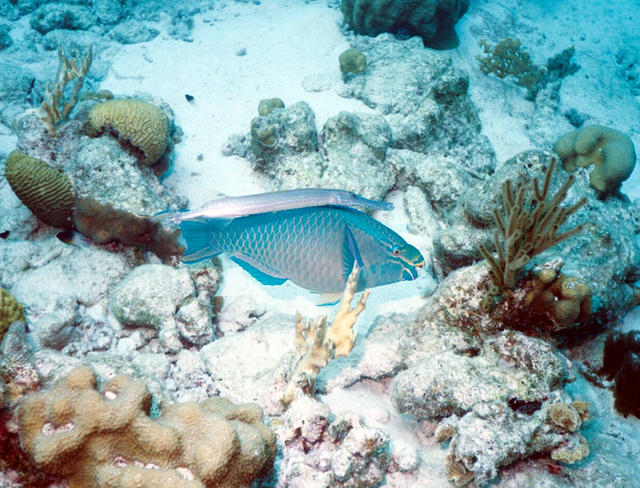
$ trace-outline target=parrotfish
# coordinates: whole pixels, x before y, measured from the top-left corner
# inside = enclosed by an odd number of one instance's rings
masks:
[[[342,293],[355,263],[360,270],[357,290],[417,278],[417,269],[424,266],[424,259],[420,252],[392,230],[365,213],[352,207],[361,206],[368,208],[389,208],[382,202],[375,202],[344,191],[348,205],[317,204],[333,200],[340,192],[335,190],[318,190],[312,189],[284,195],[284,201],[295,208],[284,208],[276,194],[255,195],[227,201],[236,204],[232,211],[221,206],[212,213],[217,217],[196,213],[176,221],[186,244],[186,251],[182,259],[189,264],[224,252],[263,284],[281,284],[288,280],[308,290],[328,294]],[[246,214],[236,215],[238,204],[242,207],[251,198],[252,204],[245,207]],[[266,205],[261,208],[252,205],[265,196]],[[305,191],[310,198],[304,199]]]

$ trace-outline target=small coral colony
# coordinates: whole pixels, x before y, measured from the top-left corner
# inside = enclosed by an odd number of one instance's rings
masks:
[[[562,390],[568,376],[565,359],[553,348],[596,336],[613,324],[639,300],[640,293],[620,276],[620,268],[637,268],[635,245],[623,234],[636,218],[619,189],[635,168],[635,148],[629,136],[608,126],[588,125],[558,136],[553,149],[521,153],[494,171],[487,171],[447,206],[449,221],[423,252],[369,214],[392,209],[392,205],[378,200],[387,193],[334,187],[309,189],[280,186],[276,192],[215,200],[199,209],[186,210],[186,200],[166,190],[158,179],[172,163],[172,148],[181,138],[171,108],[162,100],[81,90],[93,60],[93,49],[70,55],[60,47],[58,74],[47,87],[43,104],[16,118],[20,146],[6,157],[5,177],[16,196],[43,224],[81,235],[92,245],[129,247],[140,265],[149,251],[168,266],[183,267],[224,253],[265,286],[290,281],[308,290],[331,295],[327,302],[340,304],[333,320],[296,318],[295,347],[279,399],[283,411],[315,396],[319,374],[336,358],[348,356],[356,344],[355,324],[373,287],[414,280],[429,270],[441,280],[422,316],[408,331],[415,349],[434,347],[430,355],[408,352],[392,376],[390,395],[397,410],[421,420],[438,420],[435,437],[447,447],[445,474],[458,487],[475,481],[480,487],[496,476],[500,468],[538,452],[556,467],[579,463],[589,455],[589,443],[580,430],[589,420],[589,403],[572,399]],[[5,409],[14,427],[12,434],[0,429],[0,439],[19,438],[0,450],[15,465],[62,479],[71,487],[143,486],[152,487],[249,487],[256,478],[274,476],[274,460],[280,455],[286,473],[289,439],[284,447],[275,418],[266,418],[257,404],[237,404],[217,396],[198,402],[177,403],[157,411],[145,383],[123,373],[102,384],[91,367],[78,366],[46,388],[30,388],[22,377],[29,360],[16,353],[11,331],[29,321],[29,312],[4,287],[0,291],[0,338],[6,334],[1,368]],[[420,37],[425,52],[452,47],[458,42],[452,26],[468,11],[469,1],[417,2],[442,4],[438,14],[426,7],[411,16],[394,1],[342,0],[341,10],[356,39],[336,60],[346,87],[376,108],[375,96],[367,94],[366,76],[374,76],[381,62],[376,42],[403,43],[391,36],[366,39],[387,32]],[[344,115],[319,137],[313,130],[309,148],[287,146],[299,120],[314,120],[310,109],[274,98],[260,101],[249,135],[232,150],[245,155],[267,174],[279,164],[284,174],[296,175],[287,158],[333,151],[339,143],[362,144],[381,168],[392,136],[378,148],[362,134],[373,119]],[[523,87],[529,100],[580,70],[568,48],[538,67],[518,39],[508,37],[495,45],[482,40],[479,70]],[[592,374],[594,383],[611,388],[619,414],[640,417],[640,336],[635,332],[607,335],[600,370]],[[426,95],[444,113],[466,103],[467,78],[437,75]],[[446,357],[462,383],[484,385],[461,392],[455,382],[438,383],[439,359]],[[492,450],[475,442],[478,428],[513,442],[514,448]],[[377,483],[392,469],[380,453],[389,446],[383,442],[368,455],[380,473]],[[116,205],[110,180],[116,174],[131,185]],[[420,152],[398,138],[396,159]],[[179,351],[186,337],[161,340],[167,351]],[[350,485],[332,470],[332,486],[379,486],[375,484]],[[108,160],[110,176],[102,174],[90,161]],[[394,187],[410,164],[395,166]],[[438,330],[441,354],[426,335]],[[212,339],[210,334],[190,341],[200,346]],[[377,17],[381,2],[388,6],[389,16]],[[490,372],[496,383],[479,376],[479,368]],[[116,314],[119,318],[130,314],[125,303]],[[392,134],[382,118],[379,134]],[[503,376],[506,361],[515,381]],[[530,433],[512,441],[513,431]],[[461,182],[475,170],[461,171]],[[350,304],[358,292],[363,292],[354,307]],[[84,156],[68,158],[70,151]]]

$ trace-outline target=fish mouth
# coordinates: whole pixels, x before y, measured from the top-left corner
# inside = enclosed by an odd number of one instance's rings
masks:
[[[402,279],[406,281],[409,281],[414,280],[418,277],[418,273],[415,267],[404,267],[402,270]]]

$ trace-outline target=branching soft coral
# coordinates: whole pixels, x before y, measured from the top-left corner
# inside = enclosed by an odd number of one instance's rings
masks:
[[[526,181],[514,188],[510,179],[503,184],[502,191],[503,207],[501,212],[495,208],[493,215],[496,227],[494,231],[494,244],[497,251],[497,258],[482,243],[478,249],[490,266],[491,284],[488,295],[489,300],[496,296],[505,288],[513,288],[516,284],[518,272],[525,266],[532,257],[569,238],[581,231],[581,225],[559,233],[559,229],[573,213],[587,203],[584,198],[569,207],[560,207],[574,181],[574,176],[570,175],[562,186],[553,196],[549,195],[550,183],[556,160],[552,159],[547,169],[542,187],[537,179],[533,178]]]
[[[92,62],[92,48],[90,48],[84,60],[74,57],[67,57],[63,49],[58,49],[59,64],[55,80],[52,87],[47,81],[45,99],[41,106],[45,113],[43,119],[50,134],[55,134],[57,125],[63,120],[67,120],[71,111],[78,101],[78,94]],[[74,80],[76,80],[71,89],[71,98],[65,99],[65,87]]]

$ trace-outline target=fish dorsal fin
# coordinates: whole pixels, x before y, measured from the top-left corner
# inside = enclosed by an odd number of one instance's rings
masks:
[[[354,262],[356,262],[359,268],[363,268],[363,262],[354,235],[347,224],[345,227],[345,239],[343,245],[343,273],[345,278],[348,277],[353,269]]]
[[[263,285],[280,285],[287,281],[286,277],[279,276],[275,271],[270,269],[261,263],[259,263],[254,259],[242,253],[234,252],[231,256],[232,260],[250,274]]]

